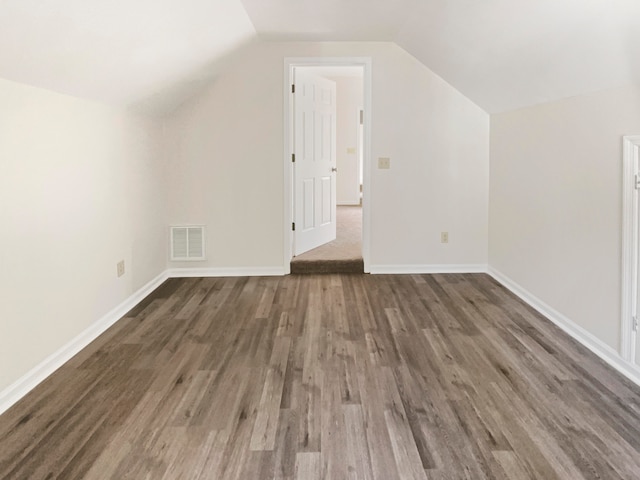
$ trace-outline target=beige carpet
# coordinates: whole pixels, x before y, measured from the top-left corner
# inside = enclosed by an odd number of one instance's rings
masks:
[[[337,235],[336,240],[304,253],[293,258],[291,264],[291,273],[343,273],[348,272],[359,273],[363,272],[362,253],[362,208],[358,206],[337,206]]]

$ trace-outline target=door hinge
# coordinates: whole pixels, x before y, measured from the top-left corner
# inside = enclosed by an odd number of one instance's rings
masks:
[[[292,153],[291,159],[292,163],[295,163],[295,153]]]
[[[295,222],[292,222],[292,231],[295,231]]]
[[[640,175],[636,174],[635,173],[634,185],[636,190],[640,190]]]
[[[295,93],[295,84],[292,84],[291,87],[291,93]]]
[[[632,330],[635,332],[639,331],[638,330],[638,319],[635,315],[632,319]]]

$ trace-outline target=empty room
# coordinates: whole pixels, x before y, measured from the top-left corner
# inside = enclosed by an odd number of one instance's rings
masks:
[[[640,207],[640,3],[636,0],[484,0],[328,0],[5,0],[0,2],[0,479],[367,479],[630,480],[640,478]]]

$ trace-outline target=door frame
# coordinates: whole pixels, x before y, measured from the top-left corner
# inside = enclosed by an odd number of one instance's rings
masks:
[[[636,159],[640,160],[640,135],[623,136],[623,176],[622,189],[623,219],[622,254],[621,337],[621,355],[628,362],[635,366],[636,336],[637,332],[633,330],[633,315],[637,310],[638,265],[639,257],[638,253],[639,243],[638,227],[639,213],[638,196],[639,192],[636,188],[636,176],[638,172],[635,167]]]
[[[293,75],[295,67],[320,66],[363,66],[364,153],[363,158],[362,238],[362,253],[365,273],[369,273],[370,241],[370,203],[371,191],[370,187],[371,123],[372,88],[371,73],[372,62],[370,57],[284,57],[283,91],[284,105],[283,115],[284,135],[284,192],[283,253],[285,274],[290,274],[290,263],[293,256],[293,232],[291,228],[294,216],[293,185],[293,165],[291,159],[293,151],[293,138],[291,134],[293,122],[293,105],[291,87],[293,83]]]

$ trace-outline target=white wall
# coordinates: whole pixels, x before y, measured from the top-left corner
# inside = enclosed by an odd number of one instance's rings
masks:
[[[165,174],[160,147],[161,126],[102,105],[0,79],[0,391],[18,379],[166,268]],[[126,260],[126,275],[117,279],[116,262]]]
[[[336,83],[336,122],[337,126],[336,143],[336,165],[338,169],[336,180],[337,205],[358,205],[360,201],[360,186],[358,145],[359,123],[359,113],[363,106],[363,79],[359,77],[333,77],[327,77]]]
[[[573,98],[491,116],[490,253],[489,257],[491,266],[619,352],[620,341],[621,261],[622,135],[640,133],[640,88],[627,87]]]
[[[171,266],[204,267],[283,267],[283,210],[283,57],[368,56],[372,58],[372,157],[391,157],[391,170],[371,170],[371,266],[416,266],[450,264],[487,264],[489,118],[487,114],[395,44],[389,43],[293,43],[259,42],[238,56],[228,70],[207,91],[184,107],[167,121],[169,164],[169,223],[205,223],[208,227],[208,261]],[[440,244],[440,231],[449,231],[450,244]]]

